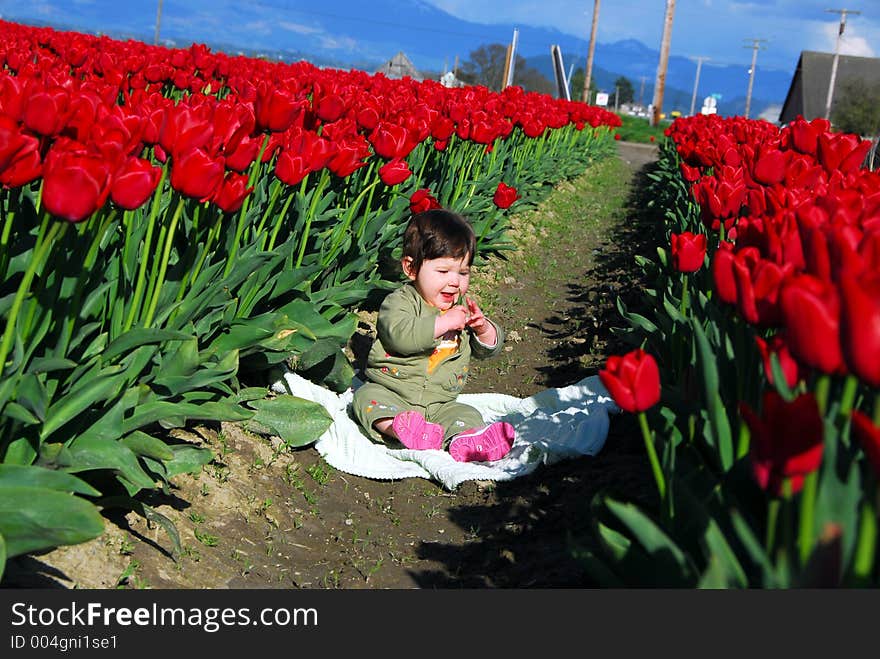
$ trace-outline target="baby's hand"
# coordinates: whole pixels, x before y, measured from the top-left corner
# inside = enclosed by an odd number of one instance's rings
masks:
[[[474,331],[474,333],[483,345],[494,346],[497,340],[497,336],[494,326],[487,320],[477,304],[471,298],[467,298],[467,305],[470,312],[470,317],[466,325]]]
[[[467,308],[462,305],[457,305],[452,307],[437,318],[435,322],[435,337],[440,337],[450,331],[460,331],[464,329],[467,324],[469,313]]]

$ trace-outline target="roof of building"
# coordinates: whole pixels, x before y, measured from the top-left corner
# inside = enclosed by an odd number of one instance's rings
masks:
[[[780,115],[780,122],[786,124],[801,115],[808,120],[824,116],[825,111],[834,55],[830,53],[811,51],[802,51],[784,103]],[[840,84],[849,79],[861,79],[870,84],[880,84],[880,59],[840,54],[835,79],[835,90],[840,89]]]
[[[375,73],[381,73],[390,78],[395,79],[399,79],[407,76],[415,80],[420,81],[424,78],[418,71],[406,55],[401,50],[390,60],[377,69]]]

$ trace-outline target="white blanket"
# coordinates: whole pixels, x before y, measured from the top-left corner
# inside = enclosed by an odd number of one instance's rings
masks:
[[[316,441],[315,448],[331,466],[347,473],[374,479],[394,479],[417,477],[435,480],[451,491],[466,480],[509,480],[532,472],[540,465],[582,455],[595,455],[603,448],[609,429],[609,413],[620,411],[596,375],[570,386],[544,390],[528,398],[523,399],[508,395],[490,393],[462,394],[457,399],[476,408],[488,423],[503,420],[511,423],[516,431],[516,439],[510,453],[502,459],[494,462],[456,462],[446,451],[395,449],[371,441],[348,413],[354,390],[361,383],[355,379],[354,386],[342,394],[337,394],[288,371],[272,387],[272,391],[298,396],[321,404],[333,418],[332,426]]]

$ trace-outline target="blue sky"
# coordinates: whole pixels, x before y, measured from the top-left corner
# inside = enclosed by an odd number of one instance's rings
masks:
[[[751,39],[763,39],[758,55],[758,67],[792,71],[802,50],[834,51],[840,16],[825,10],[844,4],[820,0],[677,0],[675,9],[670,51],[672,55],[709,58],[713,64],[748,64],[752,58]],[[588,40],[594,3],[589,0],[398,0],[398,2],[429,3],[455,16],[475,22],[552,27]],[[93,30],[112,29],[112,22],[136,17],[144,34],[152,34],[158,0],[0,0],[0,16],[55,20]],[[271,15],[262,12],[265,19],[294,33],[305,34],[318,29],[304,22],[286,21],[284,7],[308,14],[330,16],[344,4],[341,0],[261,0],[219,0],[182,3],[178,0],[165,0],[167,22],[208,25],[219,20],[221,6],[274,8]],[[597,40],[603,43],[635,38],[654,50],[660,48],[666,0],[604,0],[600,5]],[[873,57],[880,56],[880,0],[853,0],[847,8],[861,11],[861,15],[849,15],[841,44],[841,53]],[[259,20],[250,25],[235,25],[238,32],[251,29],[252,41],[259,41]],[[395,15],[377,15],[372,19],[394,29]],[[336,35],[327,33],[322,36],[330,46]],[[369,12],[370,2],[357,3]],[[417,26],[427,34],[430,26]],[[356,44],[336,44],[350,49]],[[222,24],[211,29],[223,30]]]
[[[861,15],[848,15],[840,52],[853,55],[872,57],[880,56],[880,2],[876,0],[852,0],[842,3],[825,0],[678,0],[675,4],[670,50],[672,54],[690,57],[706,57],[723,64],[748,63],[752,57],[751,39],[766,39],[758,53],[758,63],[771,68],[793,69],[802,50],[833,52],[841,15],[825,11],[830,8],[845,8],[861,11]],[[525,0],[425,0],[456,16],[478,22],[518,22],[555,27],[563,31],[589,38],[594,4],[589,0],[548,0],[544,2]],[[634,38],[653,48],[660,48],[666,4],[665,0],[605,0],[600,3],[597,40],[602,43]]]

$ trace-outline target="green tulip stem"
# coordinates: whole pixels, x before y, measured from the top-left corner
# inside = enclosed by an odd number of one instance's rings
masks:
[[[665,509],[666,489],[665,479],[661,468],[647,420],[646,412],[642,411],[637,414],[647,453],[661,502],[661,507]]]
[[[818,484],[818,469],[805,476],[803,487],[800,498],[800,512],[798,534],[798,542],[801,566],[805,565],[812,551],[814,543],[815,512]]]
[[[860,511],[858,534],[853,563],[853,571],[857,581],[857,585],[869,585],[873,568],[876,549],[878,531],[876,511],[869,494],[862,503]],[[876,491],[876,486],[872,489]]]
[[[184,200],[181,196],[175,209],[167,234],[157,277],[152,284],[152,294],[150,302],[144,322],[144,327],[149,327],[153,319],[155,314],[166,273],[172,245],[176,231],[176,227],[184,206]]]
[[[775,538],[781,504],[781,500],[776,497],[772,497],[768,503],[767,522],[765,540],[765,552],[768,556],[771,555],[776,542]]]
[[[34,276],[56,240],[63,236],[69,223],[61,220],[53,221],[44,234],[44,230],[49,222],[49,213],[43,213],[43,220],[34,249],[33,256],[28,262],[7,317],[6,327],[0,345],[0,374],[5,369],[7,357],[12,346],[16,328],[18,315],[31,286]]]
[[[62,355],[66,353],[67,347],[72,336],[75,325],[81,310],[81,302],[84,291],[84,283],[87,277],[95,263],[103,237],[115,217],[116,208],[107,213],[99,229],[95,234],[78,277],[71,306],[72,313],[67,314],[65,322],[65,329],[56,348],[56,354]],[[131,211],[125,211],[126,217]]]
[[[305,219],[305,223],[301,237],[297,259],[295,265],[296,268],[300,267],[304,256],[314,214],[319,200],[330,178],[329,170],[325,167],[321,173],[321,177],[312,193],[312,196],[308,211]]]
[[[830,376],[826,374],[822,374],[817,378],[815,386],[815,395],[818,405],[820,413],[824,418],[827,409],[827,405],[831,382]]]
[[[352,224],[355,215],[364,197],[374,189],[380,181],[380,179],[376,179],[361,191],[357,197],[351,205],[344,221],[334,232],[331,248],[322,261],[322,265],[326,267],[337,258],[337,251],[342,243],[346,232]]]
[[[849,420],[856,398],[858,391],[859,382],[856,376],[850,374],[845,378],[843,389],[840,400],[840,405],[838,413],[838,428],[844,429]]]
[[[164,186],[164,181],[168,171],[168,166],[162,168],[159,181],[153,195],[147,227],[140,258],[139,270],[134,293],[127,317],[122,332],[128,331],[132,327],[135,317],[139,311],[146,283],[146,270],[152,250],[152,239]]]
[[[736,457],[738,459],[742,459],[748,454],[750,447],[750,431],[747,423],[740,417],[738,433]]]
[[[290,192],[285,199],[281,211],[275,221],[274,224],[267,248],[266,248],[268,252],[273,250],[281,227],[284,225],[290,205],[297,193],[295,192]],[[305,186],[306,177],[301,184],[300,194],[303,194],[303,190]]]
[[[689,281],[687,273],[682,273],[682,290],[679,311],[683,316],[687,316],[687,312],[689,308]]]
[[[0,281],[5,281],[7,269],[10,259],[9,238],[16,214],[14,210],[5,212],[5,216],[2,234],[0,234]]]
[[[872,416],[873,425],[880,428],[880,391],[878,391],[875,396],[873,408],[873,418]]]
[[[276,204],[282,187],[287,187],[277,178],[273,180],[269,201],[264,212],[256,231],[256,237],[263,233],[266,223]]]
[[[377,188],[375,187],[371,187],[369,194],[367,198],[366,205],[363,215],[356,234],[357,240],[360,241],[366,228],[372,208],[374,194]]]

